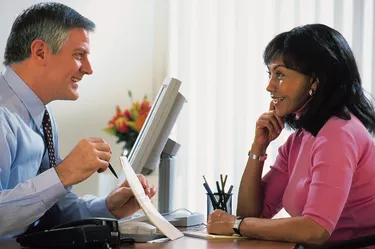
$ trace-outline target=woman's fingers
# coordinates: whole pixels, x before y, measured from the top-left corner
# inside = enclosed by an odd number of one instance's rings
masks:
[[[280,123],[277,118],[274,114],[273,112],[268,112],[260,117],[260,118],[257,122],[257,127],[266,127],[270,132],[274,132],[275,131],[279,133],[282,129],[283,127]]]

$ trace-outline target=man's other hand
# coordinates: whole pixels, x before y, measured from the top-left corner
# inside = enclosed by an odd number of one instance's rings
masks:
[[[117,218],[120,219],[127,216],[131,215],[140,209],[140,207],[135,197],[134,196],[127,180],[125,180],[119,187],[109,194],[106,200],[107,207],[112,214]],[[138,178],[144,189],[147,196],[151,198],[155,195],[156,191],[156,187],[149,185],[146,179],[142,174],[137,174]]]

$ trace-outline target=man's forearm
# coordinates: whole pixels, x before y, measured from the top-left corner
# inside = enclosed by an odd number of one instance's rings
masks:
[[[53,177],[57,178],[53,168],[51,171],[47,171],[23,183],[18,184],[16,187],[10,190],[4,190],[0,192],[0,218],[1,222],[0,227],[0,237],[12,233],[25,229],[29,225],[41,217],[44,213],[47,210],[55,203],[67,193],[59,182],[54,181]]]
[[[86,195],[82,197],[79,197],[70,191],[59,203],[59,206],[61,210],[61,222],[65,223],[66,222],[73,220],[81,219],[91,217],[97,217],[116,218],[112,214],[108,209],[106,205],[106,197],[98,197],[90,195]]]

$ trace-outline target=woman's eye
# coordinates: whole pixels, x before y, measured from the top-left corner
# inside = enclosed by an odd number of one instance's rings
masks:
[[[271,72],[267,71],[266,73],[267,73],[269,80],[271,77]]]
[[[280,72],[276,72],[276,77],[279,79],[283,77],[284,75]]]

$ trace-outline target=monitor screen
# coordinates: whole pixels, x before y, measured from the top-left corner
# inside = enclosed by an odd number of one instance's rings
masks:
[[[160,156],[165,146],[171,131],[183,105],[186,101],[186,99],[179,91],[181,81],[170,77],[166,77],[157,95],[149,113],[133,147],[129,154],[128,159],[133,168],[136,173],[141,173],[145,175],[150,174],[157,166],[160,160]]]

